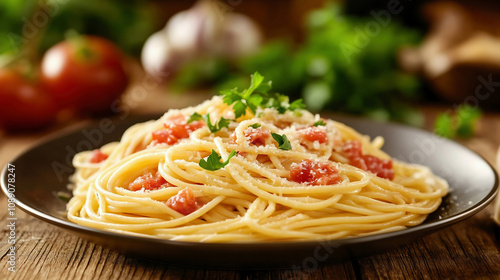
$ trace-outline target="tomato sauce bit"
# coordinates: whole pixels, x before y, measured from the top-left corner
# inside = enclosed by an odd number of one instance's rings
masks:
[[[321,144],[326,143],[328,139],[326,131],[327,130],[323,127],[318,127],[312,126],[310,127],[309,127],[298,130],[299,135],[302,140],[307,141],[313,142],[317,141]]]
[[[109,157],[108,155],[103,153],[100,149],[95,149],[97,150],[93,150],[91,156],[89,160],[89,163],[100,163],[104,161]]]
[[[194,195],[192,190],[188,187],[180,191],[174,196],[173,196],[166,201],[166,205],[172,209],[184,215],[188,215],[197,210],[200,206]]]
[[[260,146],[266,145],[266,141],[271,135],[269,131],[264,129],[248,127],[244,132],[245,136],[249,139],[250,144]],[[230,137],[230,139],[229,143],[231,144],[235,144],[237,139],[236,133],[233,132]]]
[[[244,132],[246,137],[248,137],[251,144],[259,146],[262,146],[266,144],[266,139],[268,139],[271,135],[269,131],[267,130],[262,129],[258,128],[254,128],[248,127]]]
[[[152,172],[150,172],[137,178],[132,182],[129,184],[128,189],[132,191],[138,191],[143,189],[146,190],[156,190],[161,188],[170,187],[175,187],[175,185],[171,184],[164,179],[159,172],[155,172],[154,176]]]
[[[204,126],[204,123],[200,121],[194,121],[188,124],[185,115],[176,115],[167,120],[164,124],[164,129],[156,131],[152,133],[153,142],[156,144],[161,143],[165,143],[169,145],[176,144],[180,139],[189,138],[190,134],[194,131]]]
[[[305,159],[298,163],[292,164],[290,172],[290,179],[298,183],[304,183],[308,185],[327,185],[336,184],[341,181],[338,171],[331,163],[325,162],[314,161],[309,159]]]
[[[393,162],[389,159],[381,159],[377,157],[369,155],[362,155],[362,145],[360,141],[356,140],[349,140],[344,143],[342,147],[342,151],[349,159],[349,164],[364,170],[369,171],[382,178],[393,180],[394,178]]]

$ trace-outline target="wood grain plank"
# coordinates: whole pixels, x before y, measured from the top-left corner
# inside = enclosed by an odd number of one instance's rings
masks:
[[[400,279],[404,278],[415,279],[497,279],[500,274],[500,254],[495,236],[495,226],[489,217],[490,213],[488,208],[472,218],[409,244],[382,254],[364,258],[358,260],[362,269],[363,279],[395,278]]]

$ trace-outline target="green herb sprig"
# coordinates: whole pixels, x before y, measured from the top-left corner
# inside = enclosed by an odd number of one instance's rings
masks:
[[[234,150],[233,149],[229,155],[227,160],[221,163],[222,157],[218,155],[216,151],[212,149],[212,153],[205,159],[200,159],[199,164],[199,166],[207,170],[211,171],[215,171],[224,168],[229,162],[231,158],[235,155],[236,155],[236,151]]]
[[[314,125],[315,127],[322,126],[326,126],[326,124],[323,120],[319,120],[315,122]]]
[[[262,124],[256,123],[254,124],[247,126],[255,129],[256,129],[262,126],[260,125]]]
[[[292,150],[292,148],[291,144],[289,140],[285,134],[281,135],[276,133],[271,133],[274,140],[278,142],[278,148],[284,150]]]
[[[213,125],[210,119],[210,115],[209,114],[201,115],[197,113],[193,113],[190,117],[188,121],[188,123],[198,120],[205,122],[211,133],[219,132],[222,128],[226,127],[227,128],[231,121],[222,117],[221,118],[218,122],[216,121]]]
[[[251,82],[250,87],[240,92],[237,88],[229,90],[224,90],[220,92],[223,97],[224,104],[233,105],[233,109],[235,113],[235,118],[246,115],[247,109],[248,109],[255,114],[258,108],[275,108],[280,114],[284,114],[287,110],[292,111],[297,111],[305,108],[305,105],[301,99],[295,100],[290,105],[288,96],[277,93],[271,93],[270,91],[272,87],[272,82],[270,81],[265,82],[264,77],[257,72],[255,72],[251,77]]]

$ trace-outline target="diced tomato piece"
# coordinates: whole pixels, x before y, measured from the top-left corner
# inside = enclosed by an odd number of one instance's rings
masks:
[[[90,163],[98,163],[102,162],[108,158],[109,157],[107,154],[101,153],[103,152],[99,149],[95,149],[97,150],[93,150],[92,154],[89,160]]]
[[[178,142],[179,139],[174,135],[173,134],[171,130],[166,129],[162,130],[154,131],[152,135],[153,141],[155,141],[157,143],[165,143],[169,145],[172,145]]]
[[[394,171],[392,167],[392,160],[388,159],[389,160],[385,160],[369,155],[363,155],[362,157],[355,160],[357,162],[351,161],[352,165],[371,172],[379,177],[391,180],[395,179],[394,178]]]
[[[200,121],[194,121],[190,123],[187,123],[186,117],[182,115],[176,115],[167,120],[164,124],[165,129],[160,130],[153,132],[152,136],[154,143],[165,143],[169,145],[172,145],[176,143],[181,139],[188,138],[191,133],[196,130],[202,127],[204,123]]]
[[[245,131],[245,136],[248,137],[251,144],[259,146],[265,145],[266,139],[268,139],[271,135],[269,131],[267,130],[262,129],[258,128],[257,129],[249,127]]]
[[[237,139],[236,135],[237,134],[233,132],[230,136],[230,139],[229,143],[231,144],[235,144]]]
[[[166,201],[167,206],[180,213],[184,215],[188,215],[195,211],[200,207],[193,192],[190,188],[186,188],[178,192],[178,194],[170,198]]]
[[[245,157],[249,154],[246,152],[245,152],[239,151],[237,154],[243,157]]]
[[[364,160],[362,157],[351,157],[349,160],[349,164],[356,167],[364,170],[367,171],[368,169]]]
[[[205,125],[204,122],[200,121],[194,121],[190,123],[185,122],[187,123],[182,122],[181,124],[184,125],[185,130],[189,133],[189,134],[198,129],[204,126]],[[167,127],[167,124],[165,124],[165,127]],[[189,137],[189,136],[190,135],[186,136]]]
[[[290,180],[300,183],[304,183],[310,185],[327,185],[336,184],[340,182],[340,176],[337,169],[331,164],[326,162],[320,162],[307,159],[302,161],[299,163],[293,163],[290,172]]]
[[[137,178],[132,182],[129,184],[128,189],[132,191],[137,191],[142,189],[147,190],[155,190],[159,189],[163,187],[170,187],[174,186],[166,181],[161,175],[159,172],[155,172],[157,173],[154,175],[152,173],[148,173]]]
[[[348,163],[363,170],[372,172],[379,177],[391,180],[395,179],[394,178],[394,172],[392,164],[392,160],[388,159],[381,159],[377,157],[369,155],[362,155],[362,147],[360,142],[356,140],[351,140],[344,143],[342,150],[348,157],[350,162]]]
[[[362,145],[360,141],[356,140],[350,140],[348,141],[347,141],[343,144],[342,149],[343,153],[347,155],[349,158],[354,157],[358,157],[362,156]]]
[[[182,125],[170,123],[165,123],[164,126],[165,126],[167,131],[168,131],[174,136],[179,139],[187,138],[189,137],[189,133],[187,129],[187,125]]]
[[[326,131],[324,127],[319,127],[311,126],[313,127],[308,127],[304,129],[302,129],[298,131],[300,136],[303,140],[313,142],[317,141],[320,143],[325,143],[328,139]]]

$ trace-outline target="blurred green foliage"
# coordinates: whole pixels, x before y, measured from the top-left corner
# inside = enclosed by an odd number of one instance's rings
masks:
[[[2,38],[0,42],[0,54],[17,54],[27,45],[35,45],[39,54],[63,39],[66,32],[71,29],[83,34],[99,35],[107,38],[118,44],[127,54],[138,55],[145,40],[154,31],[153,12],[145,5],[146,1],[134,0],[123,1],[119,0],[108,0],[104,1],[96,0],[1,0],[0,4],[0,14],[2,21],[0,28],[0,34]]]
[[[187,88],[214,83],[217,89],[224,89],[236,87],[243,88],[248,82],[248,75],[257,71],[274,83],[272,88],[293,98],[302,98],[311,111],[327,110],[358,114],[381,120],[393,120],[416,125],[422,125],[422,116],[412,109],[409,102],[418,99],[420,83],[418,79],[399,70],[396,58],[398,50],[405,45],[416,45],[421,39],[420,34],[393,21],[387,22],[379,22],[373,17],[359,18],[343,14],[339,5],[329,5],[324,8],[311,13],[308,20],[305,41],[296,47],[285,39],[268,43],[255,55],[227,63],[210,59],[199,61],[184,66],[173,83],[176,88]]]
[[[476,129],[477,123],[482,114],[480,108],[467,105],[459,105],[454,111],[450,112],[450,111],[439,114],[436,119],[434,125],[434,131],[436,134],[446,138],[450,138],[452,139],[457,137],[464,138],[469,138],[473,136]]]

